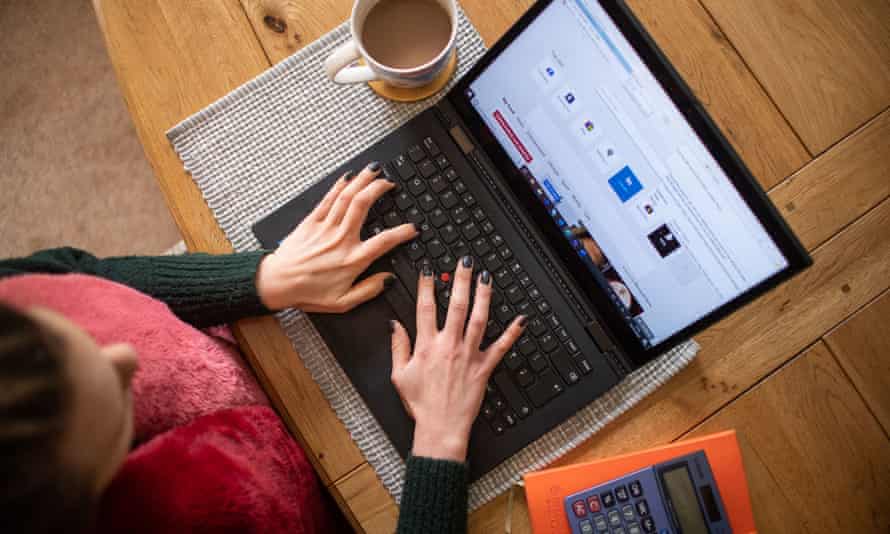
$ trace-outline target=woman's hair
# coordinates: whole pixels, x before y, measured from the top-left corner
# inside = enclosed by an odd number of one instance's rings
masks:
[[[61,462],[60,445],[69,418],[70,386],[66,365],[64,340],[48,332],[33,319],[0,303],[0,476],[4,485],[0,500],[3,530],[16,533],[75,532],[86,529],[94,508],[87,481]]]

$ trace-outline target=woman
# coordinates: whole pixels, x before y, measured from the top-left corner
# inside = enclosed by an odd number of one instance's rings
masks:
[[[146,450],[160,453],[156,443],[169,443],[164,434],[129,452],[134,429],[129,385],[137,368],[137,356],[129,344],[98,345],[85,331],[62,315],[38,306],[0,309],[0,467],[5,486],[2,497],[5,527],[14,532],[75,531],[90,523],[98,511],[100,530],[107,511],[98,503],[104,493],[106,503],[127,488],[123,484],[133,472],[150,479],[156,471],[130,464]],[[418,234],[410,224],[396,227],[363,242],[358,233],[371,205],[395,185],[377,178],[381,167],[374,162],[356,176],[340,179],[316,208],[272,254],[261,252],[221,256],[191,255],[180,257],[98,259],[72,248],[42,252],[28,258],[0,262],[0,275],[84,273],[121,283],[164,302],[177,317],[199,328],[290,307],[313,312],[344,312],[382,293],[393,276],[385,272],[355,283],[358,276],[378,257]],[[460,532],[466,530],[467,446],[471,425],[480,407],[487,379],[500,358],[522,333],[526,318],[518,317],[502,336],[484,351],[479,350],[487,320],[492,276],[484,271],[472,281],[472,258],[466,257],[458,266],[444,329],[437,329],[433,271],[425,265],[418,284],[417,337],[413,350],[404,326],[392,322],[393,382],[416,425],[399,520],[399,532]],[[260,411],[248,423],[259,443],[269,443],[267,433],[285,433],[277,419],[262,427]],[[253,468],[262,445],[246,451],[223,439],[238,464]],[[219,432],[232,437],[206,418],[235,416],[221,412],[189,422],[191,431]],[[261,464],[270,470],[289,469],[288,460]],[[476,284],[475,301],[470,310],[470,287]],[[202,522],[189,528],[214,530]],[[189,473],[195,466],[181,465],[176,468]],[[110,514],[127,504],[115,502]]]

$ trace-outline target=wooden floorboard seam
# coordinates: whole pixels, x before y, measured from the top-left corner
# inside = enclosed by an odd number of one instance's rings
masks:
[[[259,46],[262,50],[268,64],[270,68],[275,65],[267,49],[263,44],[260,36],[257,31],[256,27],[252,23],[251,25],[250,15],[247,11],[245,4],[242,2],[238,2],[241,12],[244,16],[247,24],[251,29],[254,36]]]
[[[799,143],[811,159],[802,166],[785,177],[785,179],[799,171],[815,159],[816,155],[813,154],[793,125],[767,89],[758,77],[747,60],[714,15],[701,0],[696,0],[720,32],[721,35],[729,45],[756,82],[768,100],[785,122]]]

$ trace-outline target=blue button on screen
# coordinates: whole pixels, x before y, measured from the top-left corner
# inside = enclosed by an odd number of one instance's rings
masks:
[[[642,185],[628,166],[626,166],[608,180],[610,185],[622,202],[626,202],[643,189]]]

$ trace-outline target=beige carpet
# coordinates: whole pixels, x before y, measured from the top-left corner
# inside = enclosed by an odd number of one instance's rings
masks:
[[[78,246],[100,255],[161,253],[179,240],[179,234],[165,206],[124,104],[89,0],[0,0],[0,185],[0,257],[23,255],[42,248],[65,245]]]

